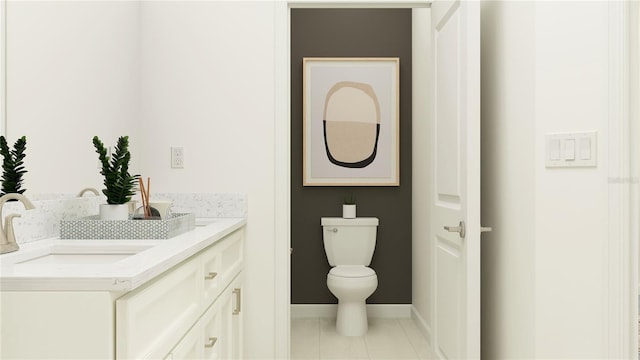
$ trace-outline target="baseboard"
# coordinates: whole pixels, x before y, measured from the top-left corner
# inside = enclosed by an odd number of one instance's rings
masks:
[[[431,344],[431,331],[430,327],[424,319],[420,314],[415,308],[414,306],[411,306],[411,317],[418,328],[426,338],[429,343]]]
[[[337,304],[291,304],[290,313],[291,318],[335,318],[337,311]],[[367,304],[367,316],[374,318],[411,318],[412,308],[412,304]]]

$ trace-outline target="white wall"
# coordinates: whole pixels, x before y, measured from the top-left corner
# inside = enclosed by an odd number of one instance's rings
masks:
[[[536,166],[535,137],[536,116],[535,111],[535,5],[531,2],[493,2],[483,2],[481,26],[482,45],[481,54],[482,114],[482,225],[493,227],[493,232],[485,233],[482,240],[482,357],[490,359],[523,358],[533,358],[535,321],[534,314],[534,248],[536,238],[535,217],[536,195],[534,191]]]
[[[631,157],[630,176],[631,183],[630,200],[630,213],[632,218],[640,219],[640,195],[639,191],[640,185],[640,145],[637,140],[637,136],[640,132],[640,2],[633,2],[631,6],[630,38],[631,48],[629,67],[630,75],[630,111],[629,116],[631,120],[629,133]],[[631,286],[628,313],[632,319],[638,318],[640,297],[638,295],[640,288],[640,267],[638,263],[640,258],[638,251],[640,251],[640,221],[636,221],[631,224],[630,235],[632,240],[629,247],[631,268],[629,273]],[[631,338],[628,346],[634,353],[638,348],[638,338],[634,335],[638,333],[638,323],[633,321],[630,327]],[[635,271],[632,270],[635,265]]]
[[[429,236],[431,224],[430,217],[431,191],[433,184],[433,179],[431,171],[432,127],[430,85],[431,18],[431,9],[413,9],[412,28],[413,51],[412,56],[413,71],[412,134],[413,138],[412,145],[412,192],[413,196],[412,211],[412,303],[419,324],[428,335],[430,331],[431,321],[431,269],[430,240]]]
[[[152,192],[240,192],[249,194],[244,303],[245,318],[252,321],[245,329],[245,357],[250,358],[273,358],[276,339],[274,335],[274,213],[275,13],[273,2],[165,2],[109,1],[45,2],[19,1],[8,4],[8,122],[7,135],[10,142],[24,134],[28,140],[26,186],[28,193],[63,192],[74,193],[87,186],[102,187],[97,158],[91,142],[93,135],[99,135],[107,145],[114,144],[119,135],[130,134],[133,172],[152,177]],[[185,146],[185,169],[176,170],[169,167],[171,145]]]
[[[245,327],[245,358],[274,358],[274,256],[275,252],[274,213],[275,161],[274,156],[275,90],[275,42],[274,4],[270,2],[154,2],[141,3],[141,125],[144,136],[141,152],[145,162],[141,168],[143,175],[152,177],[155,191],[178,192],[240,192],[248,194],[248,220],[245,253],[244,317],[250,321]],[[172,145],[185,146],[185,169],[170,169],[170,149]]]
[[[133,152],[132,169],[142,160],[136,156],[140,145],[137,130],[139,94],[138,63],[139,30],[138,26],[139,6],[137,2],[106,2],[84,1],[65,2],[9,1],[7,6],[7,140],[11,145],[19,137],[25,135],[27,139],[25,166],[29,172],[24,175],[26,194],[61,192],[74,193],[87,186],[99,188],[103,182],[99,173],[97,156],[92,144],[92,137],[98,134],[106,145],[114,145],[118,135],[129,135]]]
[[[535,247],[536,357],[569,358],[606,357],[608,270],[607,258],[608,230],[608,103],[609,99],[608,64],[608,2],[536,3],[536,63],[535,186],[534,190],[537,198],[535,217],[536,242]],[[598,167],[586,169],[544,169],[544,134],[551,132],[583,131],[598,130]]]
[[[630,71],[630,85],[631,89],[630,96],[631,103],[630,118],[635,120],[632,124],[631,135],[640,132],[640,38],[640,2],[633,2],[631,8],[632,14],[631,18],[630,39],[631,44]],[[640,165],[636,162],[632,162],[631,173],[633,179],[635,179],[636,183],[640,182]],[[632,147],[631,151],[640,159],[640,145],[636,140],[630,143]],[[638,211],[639,206],[637,193],[633,193],[633,198],[637,200],[632,204],[634,211]],[[640,281],[640,266],[637,266],[638,274],[635,281]],[[637,237],[639,224],[636,223],[634,231]],[[636,244],[637,248],[636,250],[640,251],[640,247]],[[637,191],[637,185],[632,188]],[[640,288],[640,282],[637,287]]]
[[[491,358],[608,358],[607,330],[608,264],[607,260],[609,203],[608,192],[609,62],[609,11],[607,2],[498,2],[484,4],[483,10],[483,201],[483,223],[495,229],[483,241],[483,291],[490,293],[483,295],[483,354]],[[582,169],[546,169],[544,137],[546,133],[598,130],[598,167]]]
[[[0,0],[0,135],[5,135],[6,117],[6,96],[5,98],[6,84],[5,78],[6,72],[6,65],[5,67],[6,58],[5,54],[6,48],[6,0]]]

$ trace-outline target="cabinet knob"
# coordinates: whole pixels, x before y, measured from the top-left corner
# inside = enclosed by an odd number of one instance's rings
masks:
[[[217,272],[209,272],[208,275],[205,276],[205,280],[210,280],[214,279],[217,275]]]
[[[214,346],[217,341],[217,337],[209,337],[208,339],[208,343],[205,344],[205,348],[212,348]]]

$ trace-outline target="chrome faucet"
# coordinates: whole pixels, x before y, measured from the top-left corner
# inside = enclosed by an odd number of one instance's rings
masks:
[[[22,215],[16,214],[11,214],[6,217],[5,220],[4,226],[2,226],[2,209],[5,203],[10,200],[17,200],[23,203],[24,207],[28,210],[35,209],[35,206],[23,195],[16,193],[9,193],[0,197],[0,254],[2,254],[18,250],[19,248],[15,238],[13,223],[13,219]]]
[[[101,195],[100,194],[95,188],[86,188],[82,190],[77,194],[77,197],[81,197],[87,192],[91,192],[95,194],[97,196]]]

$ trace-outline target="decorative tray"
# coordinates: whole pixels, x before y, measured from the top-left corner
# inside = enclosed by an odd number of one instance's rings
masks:
[[[188,231],[195,229],[195,214],[191,213],[173,213],[171,217],[165,220],[158,219],[114,220],[100,220],[98,215],[69,220],[61,220],[60,239],[168,239],[176,236]]]

